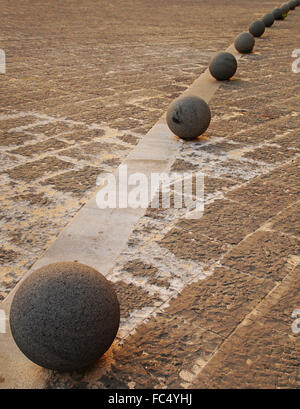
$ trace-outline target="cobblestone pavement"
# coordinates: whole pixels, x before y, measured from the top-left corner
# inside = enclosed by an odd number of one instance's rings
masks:
[[[179,155],[173,165],[173,171],[196,170],[205,172],[206,206],[204,216],[197,221],[184,218],[186,209],[149,210],[136,227],[110,276],[119,295],[122,315],[119,339],[96,366],[84,373],[62,374],[49,371],[46,388],[115,388],[300,387],[299,363],[300,355],[299,337],[292,331],[293,311],[300,308],[299,283],[300,244],[299,203],[300,149],[299,78],[291,69],[293,49],[300,48],[300,8],[283,21],[275,24],[256,44],[256,53],[240,58],[237,76],[232,81],[224,83],[211,102],[213,120],[204,138],[196,142],[182,143]],[[213,54],[226,48],[240,31],[244,31],[253,20],[276,6],[272,0],[235,2],[205,1],[178,1],[119,1],[80,1],[75,9],[72,1],[32,2],[0,2],[4,9],[0,40],[7,57],[7,75],[1,75],[0,150],[1,207],[0,214],[0,294],[3,299],[93,193],[97,176],[104,171],[115,169],[165,110],[171,100],[182,92],[206,67]]]

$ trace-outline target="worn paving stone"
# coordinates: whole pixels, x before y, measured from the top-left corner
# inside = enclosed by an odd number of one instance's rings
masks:
[[[258,231],[244,240],[232,249],[222,260],[222,264],[241,273],[247,273],[256,277],[267,278],[276,281],[281,281],[290,271],[293,265],[288,263],[290,257],[300,254],[300,241],[280,233],[264,231]]]
[[[117,294],[120,304],[121,314],[121,318],[127,318],[131,312],[144,308],[150,307],[154,307],[157,302],[161,302],[161,300],[154,296],[150,296],[146,291],[139,287],[131,283],[127,284],[121,281],[117,281],[112,284]]]
[[[45,141],[35,144],[30,145],[9,151],[11,153],[30,157],[44,153],[50,152],[62,149],[68,146],[68,144],[62,141],[55,138],[50,138]]]
[[[168,288],[170,285],[169,280],[165,278],[160,276],[160,272],[157,268],[150,264],[145,263],[139,259],[134,259],[136,260],[131,260],[123,266],[123,270],[129,273],[138,278],[142,277],[146,277],[149,284],[152,285],[162,286]]]
[[[262,177],[253,180],[245,186],[228,193],[227,197],[240,202],[249,206],[253,212],[264,217],[266,219],[273,216],[290,204],[296,202],[299,197],[300,192],[296,185],[280,184],[278,180],[274,180],[266,177]]]
[[[1,122],[1,130],[6,131],[20,127],[26,127],[26,125],[32,124],[38,120],[38,118],[32,115],[26,115],[24,116],[16,117],[10,118],[10,117],[2,119]]]
[[[288,134],[283,136],[279,136],[276,140],[276,144],[280,145],[281,146],[286,149],[295,149],[298,153],[300,150],[300,141],[298,137],[293,133],[288,133]]]
[[[40,125],[37,125],[29,128],[28,131],[33,133],[36,134],[41,134],[47,137],[52,137],[57,135],[64,134],[70,132],[75,132],[79,130],[84,131],[85,128],[82,124],[81,126],[78,124],[74,125],[71,123],[59,121],[54,121],[56,122],[52,122]]]
[[[217,178],[205,176],[204,183],[204,189],[206,194],[212,194],[219,191],[225,193],[227,191],[240,183],[240,181],[236,179]]]
[[[274,218],[272,225],[272,229],[285,233],[300,237],[300,209],[299,202],[285,210],[279,215]]]
[[[206,235],[212,239],[220,241],[225,244],[236,244],[243,239],[246,235],[255,231],[265,219],[265,215],[262,215],[254,211],[247,205],[243,203],[239,203],[224,199],[222,200],[217,200],[211,204],[205,206],[203,218],[193,220],[181,220],[177,225],[177,229],[182,231],[182,228],[192,239],[193,234]]]
[[[83,193],[92,188],[96,185],[96,181],[97,177],[102,173],[102,169],[94,167],[89,166],[79,170],[74,170],[66,172],[54,177],[44,180],[42,184],[54,186],[54,188],[63,192],[70,192],[77,196],[81,197]]]
[[[55,157],[48,156],[42,159],[22,165],[18,166],[7,171],[10,177],[15,180],[23,180],[29,182],[47,175],[50,171],[55,172],[65,170],[73,166],[71,164],[65,161],[60,160]]]
[[[274,285],[271,281],[264,279],[252,277],[246,274],[238,274],[233,270],[226,268],[216,268],[213,274],[204,280],[201,280],[188,286],[172,303],[168,311],[176,316],[177,314],[189,321],[192,321],[201,327],[205,328],[216,333],[223,338],[229,335],[236,326],[253,307]]]
[[[299,185],[300,165],[300,158],[296,158],[295,160],[291,161],[291,163],[279,167],[260,177],[261,181],[263,182],[275,184],[282,186],[282,191],[285,187],[292,190],[299,194],[299,188],[298,190]]]
[[[36,136],[31,134],[26,133],[23,131],[18,131],[6,132],[0,131],[0,145],[3,146],[14,146],[23,145],[24,143],[25,142],[33,140],[37,137]]]
[[[199,262],[206,262],[213,261],[221,257],[228,249],[227,245],[215,239],[210,238],[200,232],[190,231],[180,228],[174,227],[170,232],[166,234],[159,244],[173,253],[176,257]]]
[[[7,248],[0,247],[0,263],[2,264],[7,263],[14,262],[15,259],[18,254],[15,251],[6,249]]]
[[[129,382],[134,382],[136,388],[141,388],[168,387],[173,388],[180,387],[180,374],[183,363],[189,367],[195,358],[207,359],[210,355],[220,343],[221,339],[218,335],[199,327],[197,324],[186,320],[179,315],[174,317],[171,314],[167,317],[158,317],[152,320],[146,325],[142,325],[137,332],[126,345],[126,348],[123,348],[118,352],[109,372],[98,379],[96,385],[99,387],[110,388],[119,387],[119,385],[128,385]],[[132,375],[132,356],[135,356],[135,366],[138,376]],[[172,358],[170,361],[170,351],[172,351]]]
[[[292,150],[291,150],[287,147],[281,147],[281,148],[270,146],[264,146],[266,147],[258,148],[256,149],[243,155],[243,157],[246,157],[251,159],[263,161],[269,163],[273,163],[273,164],[277,162],[280,163],[284,162],[296,156],[296,152]]]
[[[291,316],[292,312],[298,307],[300,302],[299,294],[300,283],[299,278],[300,269],[298,266],[278,288],[267,297],[258,308],[236,331],[221,347],[192,384],[197,388],[290,388],[299,388],[300,381],[299,368],[300,350],[298,346],[299,336],[293,333],[291,327],[294,320]]]
[[[13,200],[20,201],[24,201],[28,202],[33,205],[47,206],[48,205],[53,204],[53,201],[47,197],[42,193],[36,193],[38,194],[32,193],[23,193],[13,196]]]

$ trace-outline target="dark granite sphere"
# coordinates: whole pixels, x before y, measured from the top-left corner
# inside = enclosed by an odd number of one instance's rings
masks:
[[[273,14],[269,13],[267,13],[267,15],[266,13],[262,19],[263,23],[264,23],[265,27],[271,27],[273,24],[275,20]]]
[[[248,32],[243,32],[245,33],[241,33],[236,39],[234,44],[236,49],[241,53],[251,53],[253,49],[255,44],[255,40],[252,34]]]
[[[296,6],[297,5],[295,0],[291,0],[288,4],[289,5],[289,9],[292,10],[294,10]]]
[[[287,16],[288,13],[290,9],[288,3],[284,3],[281,7],[282,12],[283,16]]]
[[[290,7],[288,3],[283,3],[280,7],[283,13],[286,14],[290,11]]]
[[[218,54],[212,59],[212,60],[209,66],[209,70],[212,76],[219,81],[228,80],[236,73],[237,67],[237,61],[236,59],[231,53],[227,52],[222,52]]]
[[[257,20],[251,24],[249,28],[249,32],[255,37],[259,37],[262,36],[265,31],[265,26],[262,20]]]
[[[25,356],[35,363],[43,367],[60,371],[70,371],[84,368],[89,366],[99,359],[110,347],[117,333],[120,319],[120,311],[117,297],[111,285],[104,276],[92,268],[82,264],[73,262],[61,262],[51,264],[36,270],[22,282],[16,292],[12,302],[10,313],[10,324],[13,337],[16,343]]]
[[[283,18],[283,16],[281,8],[276,8],[272,11],[273,17],[274,15],[275,20],[282,20]]]
[[[211,118],[211,114],[209,106],[203,99],[196,96],[185,96],[178,98],[171,103],[168,109],[166,118],[168,126],[173,133],[183,139],[187,140],[191,140],[196,138],[205,132],[209,125]]]

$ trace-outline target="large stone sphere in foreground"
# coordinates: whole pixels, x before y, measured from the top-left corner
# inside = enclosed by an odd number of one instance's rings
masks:
[[[273,24],[275,20],[274,16],[272,15],[274,14],[268,13],[267,14],[266,13],[262,19],[263,23],[264,23],[265,27],[271,27]]]
[[[255,37],[259,37],[262,36],[265,31],[265,26],[262,20],[257,20],[251,24],[249,28],[249,32]]]
[[[211,114],[209,106],[203,99],[196,96],[183,96],[185,97],[180,97],[172,102],[168,109],[166,118],[168,126],[173,133],[183,139],[188,140],[194,139],[203,134],[209,126],[211,118]]]
[[[212,76],[219,81],[228,80],[236,73],[237,67],[237,60],[232,54],[228,52],[222,52],[218,54],[212,59],[212,60],[209,66],[209,69]]]
[[[273,17],[274,15],[275,20],[282,20],[283,18],[283,14],[281,8],[276,8],[272,11]]]
[[[253,49],[255,44],[255,40],[252,34],[248,32],[243,32],[245,33],[241,33],[236,39],[234,44],[236,49],[241,53],[251,53]]]
[[[117,297],[110,283],[98,272],[92,268],[82,264],[73,262],[62,262],[48,265],[37,270],[26,278],[16,292],[12,302],[10,314],[10,324],[13,337],[20,350],[33,362],[43,367],[60,371],[70,371],[84,368],[89,366],[99,359],[110,347],[117,333],[120,319],[120,311]]]

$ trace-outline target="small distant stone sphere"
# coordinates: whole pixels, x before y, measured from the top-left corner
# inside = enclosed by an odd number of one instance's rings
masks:
[[[281,7],[282,12],[283,16],[287,16],[287,15],[290,10],[288,3],[284,3]]]
[[[294,10],[296,8],[297,4],[295,0],[292,0],[288,3],[290,10]]]
[[[283,14],[281,8],[276,8],[272,11],[273,17],[274,15],[275,20],[282,20],[283,18]]]
[[[258,20],[254,22],[253,22],[249,28],[249,32],[255,37],[259,37],[262,36],[265,31],[265,25],[262,20]]]
[[[236,49],[241,53],[251,53],[253,49],[255,44],[255,40],[252,34],[248,32],[243,32],[245,33],[241,33],[236,39],[234,44]]]
[[[263,23],[264,23],[265,27],[271,27],[273,24],[275,20],[273,14],[269,13],[267,13],[267,15],[266,13],[262,19]]]
[[[14,296],[10,312],[10,324],[13,337],[17,345],[26,357],[38,365],[50,369],[61,371],[70,371],[86,368],[98,360],[110,347],[117,333],[120,319],[120,311],[118,299],[111,285],[102,274],[90,267],[76,262],[62,262],[51,264],[36,270],[21,283]]]
[[[219,81],[228,80],[236,73],[237,67],[237,60],[232,54],[228,52],[222,52],[218,54],[212,59],[212,60],[209,66],[209,69],[212,76]]]
[[[211,120],[211,112],[209,106],[203,99],[196,96],[185,96],[178,98],[171,103],[167,112],[167,116],[166,118],[168,126],[173,133],[183,139],[188,140],[192,140],[203,134],[207,129]]]

